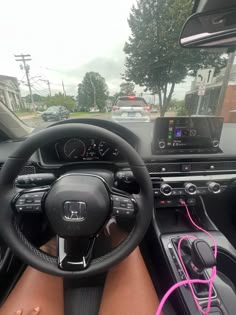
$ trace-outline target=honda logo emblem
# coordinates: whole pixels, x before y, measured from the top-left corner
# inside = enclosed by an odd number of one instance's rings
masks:
[[[87,207],[85,202],[75,201],[66,201],[64,204],[63,218],[68,221],[81,222],[85,220],[86,218],[86,213]]]

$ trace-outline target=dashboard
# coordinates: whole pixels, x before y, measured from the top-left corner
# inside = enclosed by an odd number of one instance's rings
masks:
[[[120,154],[118,149],[111,144],[106,142],[102,139],[94,138],[66,138],[54,144],[56,154],[59,160],[66,161],[87,161],[108,160],[117,160]]]
[[[49,143],[41,148],[39,151],[40,158],[43,165],[64,165],[82,162],[108,162],[117,163],[126,161],[124,156],[120,153],[118,149],[113,143],[109,143],[103,139],[95,136],[91,137],[77,137],[60,139],[59,141]],[[139,143],[139,138],[132,132],[126,128],[120,125],[117,125],[111,122],[95,119],[78,119],[69,121],[73,123],[82,123],[89,124],[104,128],[116,134],[129,143],[132,147],[138,151]],[[58,125],[68,123],[68,121],[63,121],[55,125]]]

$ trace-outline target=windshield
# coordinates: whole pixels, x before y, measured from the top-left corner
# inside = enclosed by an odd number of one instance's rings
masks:
[[[60,120],[76,118],[92,118],[113,121],[128,128],[142,138],[145,132],[150,140],[157,117],[198,116],[222,116],[224,120],[223,133],[231,134],[236,121],[236,73],[235,54],[218,49],[187,49],[181,48],[178,41],[183,24],[192,12],[193,0],[105,0],[95,1],[69,0],[65,2],[22,0],[14,3],[14,11],[10,0],[1,4],[1,11],[12,14],[1,14],[0,27],[3,31],[1,37],[0,64],[0,98],[8,108],[12,111],[27,125],[38,131]],[[46,111],[56,111],[58,105],[66,107],[63,113],[49,117],[42,114]],[[132,112],[123,110],[124,107],[133,107]],[[134,110],[139,106],[146,108],[141,110]],[[226,81],[224,75],[229,74]],[[36,15],[41,18],[36,20]]]

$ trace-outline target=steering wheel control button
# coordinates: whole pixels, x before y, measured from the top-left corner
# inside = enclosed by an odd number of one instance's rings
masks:
[[[26,204],[30,204],[34,202],[34,199],[26,199],[25,202]]]
[[[186,183],[185,186],[185,190],[187,194],[192,195],[196,195],[197,193],[197,188],[195,184],[190,183]]]
[[[135,212],[135,208],[134,204],[131,199],[120,196],[113,195],[112,197],[113,203],[113,214],[116,216],[132,216]]]
[[[165,196],[170,196],[172,193],[172,188],[169,184],[165,184],[165,183],[161,185],[160,189],[161,193]]]
[[[46,192],[27,192],[26,194],[22,193],[14,203],[15,203],[15,208],[17,212],[34,212],[39,213],[42,211],[41,202],[42,204],[42,199],[45,193]]]
[[[221,185],[218,183],[214,182],[210,182],[209,184],[208,182],[208,189],[210,193],[217,194],[221,193]]]

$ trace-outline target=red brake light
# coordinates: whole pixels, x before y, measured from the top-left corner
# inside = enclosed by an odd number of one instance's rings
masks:
[[[152,110],[151,109],[151,106],[145,106],[145,110],[148,111]]]
[[[120,109],[120,107],[116,106],[113,106],[112,110],[115,111],[121,110]]]
[[[135,99],[135,96],[129,96],[128,99],[131,100]]]

